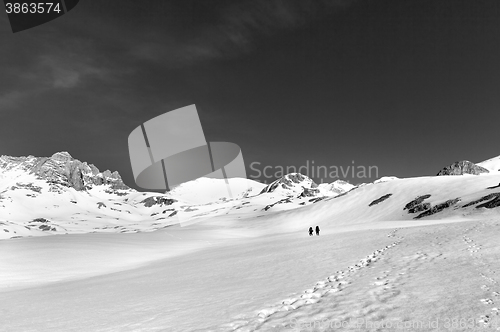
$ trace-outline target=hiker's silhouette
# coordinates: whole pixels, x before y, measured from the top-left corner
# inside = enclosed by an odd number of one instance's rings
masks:
[[[316,235],[319,236],[320,229],[319,226],[316,226],[316,230],[315,228],[316,232]]]
[[[313,234],[313,229],[311,226],[309,229],[309,235],[312,236]]]

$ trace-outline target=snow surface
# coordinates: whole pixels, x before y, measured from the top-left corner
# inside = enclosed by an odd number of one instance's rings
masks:
[[[440,331],[453,330],[444,328],[447,318],[472,319],[476,331],[488,324],[498,324],[497,307],[500,264],[497,258],[499,247],[500,223],[498,219],[476,220],[406,228],[396,221],[368,230],[334,231],[310,238],[305,232],[266,235],[249,238],[217,239],[216,230],[204,230],[202,238],[211,240],[204,248],[195,248],[185,227],[149,233],[125,234],[92,234],[19,239],[0,242],[0,251],[8,253],[9,259],[2,255],[2,271],[18,272],[11,284],[0,288],[0,309],[2,313],[1,331],[235,331],[267,331],[286,330],[299,331],[298,324],[308,331],[307,326],[315,321],[333,324],[362,319],[368,324],[440,321]],[[172,249],[165,237],[178,237],[187,236],[186,246],[194,250],[183,254],[157,259],[162,255],[179,254],[182,249]],[[131,262],[129,268],[112,272],[106,267],[108,262],[142,259],[143,263]],[[20,278],[34,274],[29,285]],[[361,328],[360,331],[375,331],[375,328]],[[87,270],[94,272],[92,278],[87,275]]]
[[[373,182],[374,183],[376,184],[377,183],[385,182],[390,181],[397,180],[400,178],[393,176],[385,176]]]
[[[182,200],[194,204],[205,204],[215,202],[221,200],[225,200],[234,199],[257,195],[266,185],[253,180],[241,178],[232,178],[227,180],[208,178],[203,177],[198,179],[184,183],[174,188],[166,194],[170,197]]]
[[[166,195],[131,191],[114,192],[104,185],[85,192],[53,187],[19,170],[11,170],[0,179],[0,233],[6,239],[0,241],[0,331],[349,331],[357,327],[331,327],[364,321],[358,331],[391,331],[379,324],[423,324],[418,328],[407,328],[408,331],[461,331],[446,326],[454,318],[462,319],[472,331],[499,327],[500,277],[499,245],[500,227],[500,207],[476,208],[480,204],[494,200],[489,195],[500,194],[500,172],[477,176],[453,176],[388,179],[356,187],[335,195],[302,196],[302,182],[285,189],[260,194],[261,185],[242,179],[235,182],[243,188],[233,197],[223,196],[224,180],[205,179],[179,186]],[[415,219],[422,211],[411,213],[404,207],[422,195],[429,195],[423,202],[437,208],[444,202],[454,202],[420,219]],[[308,236],[307,228],[318,225],[321,229],[321,236]],[[437,329],[425,325],[435,322],[439,325]],[[174,211],[183,218],[168,217]]]
[[[325,183],[319,184],[318,187],[322,195],[327,196],[336,196],[339,194],[352,190],[355,186],[347,182],[340,180],[338,180],[334,182],[329,184]]]
[[[487,169],[491,172],[499,172],[500,170],[500,156],[495,157],[482,162],[476,164]]]

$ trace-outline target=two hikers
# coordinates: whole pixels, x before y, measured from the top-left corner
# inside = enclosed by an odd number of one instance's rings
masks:
[[[319,226],[316,226],[315,231],[317,236],[319,236],[320,229]],[[309,229],[309,236],[313,236],[313,229],[311,226]]]

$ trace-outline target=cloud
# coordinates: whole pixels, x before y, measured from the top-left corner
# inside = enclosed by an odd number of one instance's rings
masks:
[[[141,37],[131,48],[131,54],[140,59],[161,62],[168,66],[181,67],[195,64],[199,62],[222,58],[229,58],[252,51],[256,39],[266,36],[270,36],[283,31],[295,29],[311,21],[333,13],[338,9],[349,5],[357,0],[320,0],[314,1],[292,0],[251,0],[232,3],[220,9],[216,18],[207,23],[197,25],[189,34],[178,34],[167,39],[153,34]]]
[[[103,78],[105,71],[90,63],[80,57],[70,56],[68,60],[68,54],[63,54],[63,56],[53,55],[45,55],[40,57],[39,64],[39,76],[45,76],[48,85],[54,88],[73,88],[80,84],[84,79],[93,76]]]
[[[81,77],[80,73],[74,70],[70,70],[57,67],[53,69],[53,88],[72,88],[78,85],[80,81]]]
[[[236,2],[220,2],[218,6],[210,7],[210,15],[192,10],[190,3],[182,4],[182,10],[175,11],[176,6],[167,8],[166,13],[160,12],[161,6],[156,14],[136,25],[121,17],[115,17],[110,25],[110,17],[104,12],[91,12],[92,6],[82,6],[71,19],[56,21],[22,34],[7,35],[6,47],[0,50],[3,60],[0,69],[3,75],[0,85],[0,108],[14,108],[22,101],[34,96],[43,96],[46,92],[66,90],[77,94],[77,88],[87,87],[91,90],[106,87],[110,96],[122,95],[124,91],[133,91],[135,84],[133,80],[144,80],[142,73],[147,73],[151,67],[144,66],[144,62],[163,66],[169,69],[187,67],[214,60],[231,58],[253,51],[258,40],[268,38],[280,33],[299,28],[305,24],[335,12],[337,8],[351,4],[354,0],[319,0],[313,1],[291,0],[245,0]],[[193,16],[191,25],[188,19],[180,20],[178,25],[173,28],[166,22],[182,13]],[[92,24],[86,24],[89,16],[93,18]]]
[[[335,13],[335,9],[347,6],[356,0],[320,0],[314,1],[292,0],[252,0],[247,2],[236,3],[223,10],[222,21],[218,29],[226,34],[227,40],[235,44],[246,44],[252,41],[250,40],[260,34],[271,35],[284,30],[291,30],[330,14]]]
[[[94,86],[100,82],[109,82],[112,78],[112,67],[107,66],[108,62],[99,57],[97,49],[80,38],[68,38],[51,28],[48,32],[34,29],[34,33],[21,35],[8,35],[6,41],[8,46],[0,51],[3,58],[0,68],[2,79],[0,83],[0,111],[18,108],[22,103],[35,97],[42,101],[45,95],[63,90],[73,90],[72,92],[79,93],[74,89],[86,84]]]
[[[57,88],[71,88],[76,86],[80,80],[80,75],[78,72],[72,71],[58,70],[54,80],[54,87]]]
[[[11,91],[0,95],[0,109],[7,109],[15,107],[25,94],[20,91]]]
[[[45,55],[41,56],[31,65],[19,68],[13,73],[10,71],[5,71],[4,81],[5,79],[4,87],[0,86],[0,109],[4,110],[18,107],[23,100],[27,100],[28,98],[61,89],[70,89],[75,88],[84,83],[86,79],[95,78],[106,79],[106,71],[95,66],[80,59],[64,59],[61,55],[68,55],[63,53],[58,55]]]

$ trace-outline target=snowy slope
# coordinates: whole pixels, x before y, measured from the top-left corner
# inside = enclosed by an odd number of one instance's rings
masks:
[[[392,180],[397,180],[400,178],[393,176],[385,176],[375,181],[374,180],[374,184],[383,182],[394,181]]]
[[[233,199],[240,199],[244,197],[253,196],[257,195],[265,186],[264,184],[249,179],[239,178],[232,178],[227,180],[229,184],[227,184],[225,180],[202,177],[198,179],[181,184],[170,191],[166,193],[167,196],[173,198],[194,204],[204,204]]]
[[[482,162],[476,164],[487,169],[491,172],[499,172],[500,170],[500,156],[495,157]]]
[[[59,153],[50,158],[23,157],[14,162],[12,158],[3,157],[0,169],[0,239],[46,235],[100,232],[123,233],[149,232],[179,224],[196,228],[198,223],[221,226],[229,224],[244,225],[244,229],[279,229],[283,231],[292,231],[307,227],[311,224],[322,224],[328,229],[329,223],[334,221],[334,226],[397,220],[458,218],[479,215],[498,215],[497,195],[500,191],[497,186],[500,182],[500,173],[493,173],[480,175],[428,177],[401,179],[393,177],[384,177],[372,183],[355,186],[340,180],[327,184],[317,185],[309,178],[299,173],[291,173],[267,185],[246,179],[230,179],[231,196],[228,191],[226,180],[202,178],[182,184],[165,194],[135,191],[121,184],[119,175],[112,173],[101,173],[94,167],[75,160],[66,153]],[[81,176],[71,177],[71,171],[81,170]],[[487,203],[490,207],[476,209]],[[411,203],[420,197],[420,201]]]
[[[347,182],[341,180],[337,180],[329,184],[325,183],[323,183],[318,185],[318,189],[319,189],[321,194],[325,196],[334,196],[342,194],[351,190],[356,187],[355,186]]]
[[[220,179],[202,178],[182,184],[165,194],[142,192],[137,192],[123,184],[118,173],[101,172],[93,165],[74,159],[68,152],[59,152],[50,157],[0,157],[0,239],[47,235],[101,232],[124,233],[153,231],[181,223],[183,225],[191,224],[207,219],[219,218],[223,216],[237,219],[268,214],[272,212],[298,208],[315,202],[325,196],[333,196],[352,188],[348,183],[338,181],[319,190],[312,180],[300,174],[288,175],[276,181],[281,186],[265,191],[265,185],[252,180],[236,178],[227,180]],[[289,179],[302,179],[296,182]],[[305,192],[307,187],[312,191]]]
[[[168,215],[151,216],[151,208],[148,200],[154,199],[156,193],[140,193],[125,186],[121,181],[119,174],[107,171],[101,172],[94,166],[78,161],[65,152],[59,152],[48,158],[40,157],[18,157],[0,156],[0,239],[33,236],[74,233],[109,232],[133,232],[158,229],[176,222],[168,219]]]
[[[182,184],[165,194],[142,192],[138,192],[127,187],[121,183],[119,175],[111,172],[101,173],[95,168],[72,158],[68,153],[56,153],[51,158],[23,157],[18,158],[3,156],[0,165],[0,239],[30,236],[100,232],[112,232],[121,233],[153,231],[177,224],[186,225],[224,216],[239,219],[262,216],[273,212],[300,208],[306,205],[313,204],[327,197],[332,197],[350,190],[353,186],[340,180],[330,184],[324,184],[318,187],[312,180],[300,174],[290,174],[267,186],[252,180],[236,178],[227,180],[220,179],[202,178]]]
[[[1,329],[8,331],[168,331],[177,332],[282,331],[377,330],[353,325],[345,329],[322,327],[296,329],[297,323],[345,321],[363,319],[369,323],[398,322],[440,320],[440,328],[418,328],[414,331],[450,331],[444,325],[448,317],[456,317],[457,312],[478,324],[469,331],[485,330],[486,316],[496,319],[496,304],[490,303],[497,299],[500,264],[498,260],[498,239],[500,229],[498,221],[471,221],[407,228],[397,220],[381,228],[375,222],[370,230],[357,229],[311,237],[302,232],[277,234],[248,238],[234,236],[233,241],[221,240],[220,229],[192,229],[177,227],[149,233],[123,234],[83,234],[19,239],[0,243],[0,293]]]
[[[425,177],[402,179],[379,183],[360,186],[343,195],[325,199],[316,203],[297,210],[283,211],[258,219],[253,226],[257,228],[266,226],[281,231],[294,231],[307,228],[311,225],[318,225],[325,230],[338,227],[362,223],[368,223],[399,220],[403,222],[415,219],[452,219],[498,217],[500,213],[500,200],[496,199],[494,195],[500,196],[500,174],[493,174],[477,176],[463,176]],[[420,196],[431,195],[423,200],[411,214],[405,207]],[[482,207],[477,207],[492,201],[490,208]]]

